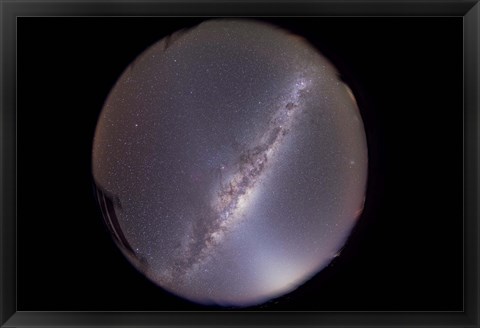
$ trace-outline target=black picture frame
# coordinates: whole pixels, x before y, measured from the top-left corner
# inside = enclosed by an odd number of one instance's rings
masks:
[[[253,2],[178,2],[154,1],[137,3],[133,1],[101,1],[97,2],[79,1],[49,2],[45,1],[1,1],[1,85],[0,94],[2,116],[0,122],[2,152],[1,163],[1,247],[0,324],[4,327],[49,326],[205,326],[340,326],[446,326],[478,327],[480,321],[479,313],[478,252],[479,248],[478,203],[478,164],[479,56],[479,24],[480,6],[477,1],[414,1],[410,2],[390,1],[340,1],[280,2],[273,1]],[[464,22],[464,242],[464,310],[456,312],[303,312],[296,313],[284,312],[193,312],[189,313],[173,312],[57,312],[17,311],[16,292],[16,53],[16,18],[22,16],[149,16],[153,15],[180,16],[306,16],[463,16]]]

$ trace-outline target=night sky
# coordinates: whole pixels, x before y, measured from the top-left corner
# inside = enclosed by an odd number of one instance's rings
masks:
[[[233,309],[243,311],[462,311],[463,299],[463,17],[259,17],[254,19],[278,26],[277,43],[259,40],[262,33],[256,33],[252,47],[236,47],[217,36],[218,44],[231,45],[230,55],[245,67],[245,73],[230,74],[240,65],[225,66],[223,52],[213,41],[192,43],[205,58],[196,58],[182,41],[192,37],[207,17],[21,17],[17,18],[17,190],[17,311],[228,311],[231,307],[201,305],[160,288],[140,270],[161,267],[149,257],[162,255],[176,265],[163,265],[180,278],[200,258],[199,267],[212,269],[219,263],[202,253],[232,255],[222,270],[234,272],[246,283],[252,267],[286,274],[273,283],[280,285],[294,275],[305,276],[322,267],[321,258],[330,263],[293,291],[260,305]],[[356,206],[345,206],[345,224],[331,243],[332,251],[321,248],[316,262],[307,259],[316,249],[306,237],[331,232],[334,213],[349,196],[363,194],[343,185],[356,175],[362,180],[361,154],[351,153],[363,145],[347,146],[357,106],[361,116],[360,135],[365,134],[368,159],[364,211],[355,219]],[[104,153],[110,154],[109,170],[103,165],[102,181],[92,170],[92,147],[101,127],[104,122]],[[162,248],[141,237],[142,231],[127,227],[129,217],[144,223],[145,235],[162,234]],[[146,74],[142,74],[156,43],[171,34],[166,51],[158,49],[160,58]],[[273,267],[278,257],[301,261],[306,271],[291,272]],[[135,101],[124,77],[136,75],[144,83],[135,83],[147,101]],[[224,232],[213,218],[230,206],[237,207]],[[338,203],[332,201],[330,222],[324,204],[343,189],[352,193],[338,195]],[[263,262],[266,267],[246,263],[239,269],[232,264],[239,259]],[[258,172],[242,186],[238,182],[249,169]],[[196,302],[209,302],[199,283]],[[331,62],[320,79],[313,76],[327,62],[319,53]],[[280,122],[291,122],[288,131],[270,128]],[[108,126],[107,104],[114,105],[108,118],[124,128]],[[358,104],[353,103],[341,80],[349,86]],[[269,154],[266,165],[256,164],[263,154]],[[198,243],[189,243],[187,232],[198,237]],[[154,229],[153,221],[161,216],[164,224]],[[228,281],[217,279],[218,290]],[[126,105],[136,103],[138,108],[121,108]],[[116,98],[114,89],[125,92]],[[159,91],[149,90],[149,81]],[[293,100],[298,90],[298,108]],[[175,77],[175,72],[191,78]],[[149,107],[158,100],[159,108]],[[346,105],[335,108],[343,99]]]
[[[173,292],[199,302],[229,305],[252,305],[290,291],[324,267],[337,255],[363,208],[367,171],[366,139],[360,114],[351,91],[340,79],[332,65],[301,37],[267,24],[245,20],[213,20],[166,38],[150,47],[127,68],[108,97],[97,126],[93,150],[93,173],[100,194],[115,205],[104,212],[126,254],[139,269],[155,282]]]

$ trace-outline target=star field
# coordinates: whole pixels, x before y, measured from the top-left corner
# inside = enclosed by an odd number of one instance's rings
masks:
[[[348,87],[341,82],[334,67],[302,38],[273,26],[251,20],[210,20],[189,30],[179,32],[152,45],[125,70],[108,96],[97,125],[93,148],[93,172],[103,213],[116,241],[133,264],[156,284],[178,295],[199,303],[242,306],[260,303],[290,291],[323,268],[338,254],[363,207],[367,174],[367,150],[362,121],[354,98]]]

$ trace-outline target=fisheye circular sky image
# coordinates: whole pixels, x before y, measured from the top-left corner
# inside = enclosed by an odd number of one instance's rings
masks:
[[[93,143],[92,168],[100,210],[115,242],[130,262],[154,284],[180,297],[201,305],[245,307],[260,304],[293,291],[327,266],[340,252],[363,210],[367,182],[368,152],[364,127],[356,101],[351,90],[340,78],[337,69],[303,37],[262,21],[250,19],[211,19],[158,41],[143,52],[125,69],[108,96],[98,120]]]

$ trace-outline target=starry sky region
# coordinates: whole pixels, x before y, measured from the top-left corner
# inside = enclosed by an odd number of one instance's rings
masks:
[[[233,20],[217,19],[205,22],[189,30],[182,30],[152,45],[125,70],[108,96],[98,122],[93,145],[93,173],[104,217],[121,249],[130,261],[154,283],[178,295],[198,303],[245,306],[263,302],[291,291],[327,265],[339,253],[363,208],[367,175],[367,150],[363,124],[352,92],[339,78],[336,69],[303,38],[273,26],[251,20]]]

